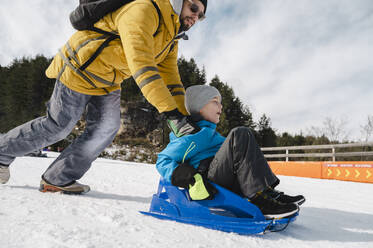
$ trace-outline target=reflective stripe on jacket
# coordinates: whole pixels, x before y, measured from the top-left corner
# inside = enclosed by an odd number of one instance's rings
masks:
[[[225,138],[216,131],[216,124],[204,120],[197,123],[197,125],[202,128],[198,133],[177,138],[173,133],[170,133],[170,142],[165,149],[160,152],[156,163],[156,167],[161,176],[167,181],[171,183],[171,177],[174,170],[180,163],[187,162],[195,168],[198,168],[200,161],[214,156],[224,142]]]
[[[184,105],[184,97],[185,91],[180,78],[177,65],[178,42],[175,38],[180,27],[179,17],[173,10],[169,0],[154,0],[161,12],[161,19],[151,0],[137,0],[127,4],[115,11],[107,15],[95,24],[96,28],[119,34],[121,38],[110,41],[109,45],[103,49],[99,56],[83,71],[76,69],[85,63],[105,40],[108,36],[91,31],[79,31],[75,32],[54,58],[46,73],[49,78],[57,78],[70,89],[87,95],[103,95],[119,89],[121,83],[132,75],[147,100],[161,112],[168,111],[178,108],[181,113],[187,114]]]

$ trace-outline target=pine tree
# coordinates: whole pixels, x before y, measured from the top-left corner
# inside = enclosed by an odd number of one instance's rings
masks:
[[[125,101],[123,102],[136,101],[145,101],[145,99],[141,93],[141,92],[133,77],[127,78],[129,79],[124,80],[121,86],[122,90],[121,91],[121,100]]]
[[[270,118],[263,114],[258,123],[257,128],[257,132],[256,136],[258,144],[262,147],[271,147],[276,146],[276,139],[277,137],[274,130],[273,130],[271,126],[271,122]]]
[[[240,99],[234,95],[233,89],[225,83],[221,82],[217,75],[211,81],[210,85],[218,89],[222,97],[222,101],[223,109],[219,124],[217,130],[221,133],[226,136],[229,132],[231,130],[236,127],[241,126],[246,126],[254,130],[255,125],[252,118],[252,115],[248,107],[243,105]]]
[[[1,69],[1,92],[3,92],[3,96],[0,101],[1,106],[0,111],[2,118],[0,118],[0,132],[5,132],[12,128],[24,123],[36,117],[44,115],[46,111],[45,103],[49,98],[54,86],[54,80],[46,77],[44,73],[50,62],[50,59],[48,59],[43,56],[37,56],[34,58],[23,58],[19,60],[14,60],[10,66]]]
[[[0,65],[0,92],[2,92],[2,97],[0,97],[0,123],[1,125],[1,120],[4,120],[6,116],[7,111],[6,110],[6,105],[5,107],[6,101],[7,95],[8,95],[6,87],[5,80],[7,77],[7,68]],[[0,131],[1,133],[1,129],[0,127]]]
[[[193,85],[202,85],[206,84],[206,76],[205,69],[200,70],[197,66],[194,59],[192,58],[188,61],[183,57],[182,57],[178,59],[178,67],[180,76],[184,86],[186,88]]]

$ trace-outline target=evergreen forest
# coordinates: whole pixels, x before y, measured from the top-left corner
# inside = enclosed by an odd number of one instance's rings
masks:
[[[4,133],[17,126],[46,114],[46,106],[54,87],[54,79],[50,79],[45,76],[45,71],[52,59],[39,55],[32,58],[15,59],[9,66],[4,67],[0,66],[0,91],[2,95],[0,99],[0,133]],[[222,96],[223,113],[217,130],[223,135],[227,135],[232,128],[239,126],[245,126],[251,128],[255,134],[258,143],[261,147],[290,146],[325,144],[331,144],[330,140],[324,136],[317,136],[299,134],[277,133],[272,126],[270,117],[263,113],[259,120],[254,120],[250,108],[246,105],[236,96],[232,87],[227,83],[221,81],[217,74],[211,81],[207,83],[205,69],[198,67],[194,59],[187,60],[182,57],[178,59],[179,72],[185,88],[198,84],[208,84],[217,88]],[[120,133],[114,142],[121,144],[127,144],[150,143],[161,148],[167,144],[168,130],[163,120],[154,107],[147,103],[133,79],[131,78],[122,82],[122,106],[125,113],[122,113],[124,131],[125,135]],[[59,142],[58,146],[63,148],[70,143],[72,139],[81,133],[84,128],[84,117],[73,131],[66,139]],[[162,141],[154,142],[149,142],[149,134],[156,130],[161,130]],[[146,110],[143,114],[139,113],[139,109]],[[132,131],[127,127],[133,125]],[[142,123],[141,127],[136,123]]]

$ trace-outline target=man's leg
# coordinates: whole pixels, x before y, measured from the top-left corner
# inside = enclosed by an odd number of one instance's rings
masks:
[[[48,183],[53,185],[60,186],[70,185],[83,176],[90,167],[92,163],[98,156],[114,139],[120,126],[120,90],[119,90],[104,96],[92,96],[92,97],[87,106],[86,128],[83,134],[76,139],[72,144],[65,149],[46,171],[43,175],[43,179]]]
[[[26,154],[42,148],[54,143],[66,137],[71,131],[83,112],[86,104],[90,97],[73,91],[68,88],[61,83],[57,81],[51,98],[47,105],[47,115],[33,120],[15,128],[0,137],[0,164],[8,166],[14,161],[15,157],[22,156]]]
[[[234,192],[249,198],[256,193],[276,184],[278,184],[279,180],[271,170],[262,152],[257,144],[254,136],[250,129],[245,127],[239,127],[231,130],[225,141],[215,156],[209,167],[208,174],[208,179]]]

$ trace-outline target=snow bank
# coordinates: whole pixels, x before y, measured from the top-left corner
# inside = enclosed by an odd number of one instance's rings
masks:
[[[35,158],[25,157],[19,158],[11,165],[11,179],[7,185],[0,185],[0,247],[25,247],[29,248],[56,247],[154,247],[200,247],[264,247],[268,248],[297,247],[334,247],[338,248],[365,247],[373,247],[373,184],[367,184],[280,176],[280,189],[290,194],[303,193],[307,199],[296,222],[291,225],[283,232],[249,236],[242,236],[169,221],[164,221],[142,215],[137,211],[148,210],[152,195],[156,190],[159,177],[153,165],[98,159],[80,182],[91,185],[91,192],[82,196],[74,196],[39,192],[38,188],[41,175],[57,154],[48,152],[49,158]]]

